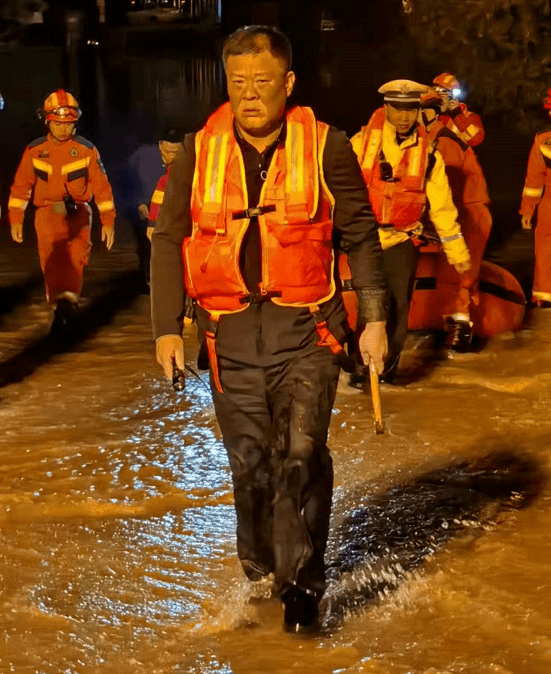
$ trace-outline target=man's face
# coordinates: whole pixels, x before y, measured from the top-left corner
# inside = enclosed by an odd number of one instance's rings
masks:
[[[167,166],[171,164],[180,148],[182,147],[182,143],[173,142],[165,141],[159,141],[159,147],[163,164]]]
[[[385,106],[387,119],[396,129],[399,135],[404,136],[408,135],[417,120],[419,110],[418,106],[413,107],[397,108],[388,103]]]
[[[233,112],[238,126],[247,134],[260,138],[270,135],[282,122],[285,112],[286,102],[292,91],[295,80],[294,72],[285,70],[284,62],[270,53],[267,49],[257,54],[232,55],[227,58],[226,69],[228,92]]]
[[[75,124],[71,122],[65,122],[51,121],[49,124],[49,130],[51,134],[57,141],[62,142],[67,140],[72,137],[75,128]]]

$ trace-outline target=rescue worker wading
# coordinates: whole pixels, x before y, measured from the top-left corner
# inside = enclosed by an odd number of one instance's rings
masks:
[[[478,146],[484,139],[485,134],[482,122],[479,115],[468,110],[466,104],[456,100],[454,92],[461,92],[460,84],[453,74],[445,72],[437,76],[433,81],[433,85],[442,100],[440,107],[439,120],[459,137],[463,142],[472,147]]]
[[[537,219],[535,233],[535,268],[532,295],[532,301],[536,306],[544,308],[551,308],[551,129],[548,128],[536,135],[529,157],[520,210],[522,218],[522,228],[531,230],[534,215],[537,209]],[[544,106],[551,121],[551,89],[549,89]]]
[[[485,248],[492,228],[492,220],[488,205],[490,201],[484,175],[473,150],[443,124],[438,115],[442,98],[432,89],[422,96],[422,120],[430,139],[443,158],[454,204],[458,211],[458,221],[470,254],[471,266],[469,271],[459,276],[452,266],[443,261],[445,268],[438,271],[439,282],[459,287],[453,304],[445,309],[444,318],[447,335],[446,346],[460,351],[469,348],[472,338],[472,323],[470,319],[470,302],[478,303],[478,281]]]
[[[173,162],[159,218],[152,239],[152,313],[158,360],[170,379],[174,360],[181,369],[184,363],[181,321],[186,290],[196,300],[198,328],[208,348],[214,406],[231,466],[237,517],[237,550],[244,572],[254,582],[274,574],[274,590],[285,604],[284,628],[293,632],[314,627],[325,586],[324,559],[332,497],[332,462],[326,442],[339,373],[338,355],[346,335],[346,313],[334,277],[335,257],[332,238],[337,235],[348,258],[359,303],[361,331],[358,346],[365,362],[371,357],[380,373],[386,351],[385,320],[386,291],[381,249],[358,163],[345,135],[315,119],[312,109],[286,105],[295,83],[288,38],[271,27],[251,26],[236,31],[224,42],[223,57],[230,101],[218,109],[195,136],[185,138],[184,149]]]
[[[48,129],[48,135],[32,142],[26,149],[16,173],[8,204],[12,238],[20,244],[23,240],[23,226],[24,214],[34,188],[35,222],[39,256],[45,282],[46,298],[55,310],[54,327],[63,325],[76,306],[82,289],[83,269],[87,265],[91,246],[91,209],[89,202],[94,197],[102,223],[101,237],[109,250],[113,244],[115,211],[111,189],[97,149],[87,140],[75,134],[75,126],[81,115],[77,100],[69,93],[59,89],[45,99],[41,115]]]
[[[409,306],[413,290],[414,275],[418,259],[418,244],[424,228],[420,221],[428,199],[429,209],[428,215],[436,230],[449,263],[461,274],[469,270],[469,253],[457,222],[457,211],[453,203],[442,157],[433,147],[424,128],[418,122],[421,94],[427,92],[427,87],[408,80],[396,80],[383,85],[378,91],[384,95],[385,106],[374,113],[367,126],[352,138],[352,144],[360,162],[373,210],[379,226],[379,234],[384,253],[385,268],[390,297],[390,304],[387,325],[389,348],[382,379],[389,382],[394,379],[407,333]]]

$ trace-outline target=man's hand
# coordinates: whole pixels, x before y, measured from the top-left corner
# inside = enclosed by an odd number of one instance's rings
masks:
[[[24,224],[21,223],[17,224],[12,224],[11,227],[11,234],[13,241],[14,241],[18,243],[22,243],[23,241],[23,225]]]
[[[138,207],[138,211],[139,215],[142,220],[148,220],[149,218],[149,210],[147,205],[145,204],[140,204]]]
[[[169,334],[158,338],[156,342],[156,357],[157,361],[162,367],[166,377],[172,380],[173,370],[173,363],[175,360],[176,366],[183,371],[185,367],[184,352],[184,345],[183,340],[179,335]]]
[[[449,111],[457,109],[460,105],[460,104],[457,100],[453,99],[450,99],[448,105],[448,109]]]
[[[359,348],[362,359],[365,365],[369,365],[369,360],[372,360],[378,374],[382,374],[384,367],[384,358],[386,357],[388,348],[386,330],[384,321],[367,323],[359,338]]]
[[[462,275],[463,274],[467,272],[471,269],[471,264],[470,260],[467,261],[459,263],[453,265],[458,274]]]
[[[522,228],[526,230],[531,230],[533,226],[532,223],[532,216],[529,216],[523,215],[521,219],[522,224]]]
[[[107,249],[110,250],[114,242],[115,233],[113,226],[102,226],[101,233],[101,240],[104,242]]]

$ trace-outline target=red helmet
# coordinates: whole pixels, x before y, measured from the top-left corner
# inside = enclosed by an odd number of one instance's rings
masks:
[[[460,88],[460,85],[458,81],[455,76],[447,72],[443,72],[434,79],[433,82],[434,85],[450,91]]]
[[[546,110],[550,110],[551,112],[551,88],[550,88],[547,93],[547,95],[546,100],[544,104],[544,109]]]
[[[72,94],[61,89],[55,92],[50,94],[43,103],[42,116],[46,122],[53,121],[71,123],[76,122],[82,114],[77,100]]]

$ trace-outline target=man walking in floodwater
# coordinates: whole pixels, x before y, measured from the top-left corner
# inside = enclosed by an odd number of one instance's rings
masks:
[[[181,324],[186,293],[196,301],[199,333],[208,351],[214,406],[231,466],[237,517],[237,552],[245,573],[252,582],[274,574],[274,588],[285,607],[284,628],[292,632],[316,627],[319,603],[325,589],[324,559],[332,497],[333,465],[326,443],[339,372],[338,356],[346,334],[346,314],[334,277],[334,236],[347,253],[359,305],[359,349],[365,363],[371,358],[380,373],[386,351],[385,323],[386,295],[382,255],[375,221],[370,214],[362,175],[346,135],[318,121],[311,109],[287,104],[296,79],[291,69],[291,48],[286,36],[271,27],[251,26],[237,30],[224,43],[223,56],[230,101],[215,111],[196,135],[186,137],[183,150],[174,161],[152,241],[152,315],[158,360],[169,378],[174,364],[183,369],[184,357]]]
[[[111,188],[98,152],[91,142],[75,134],[76,124],[81,115],[77,100],[68,92],[59,90],[47,96],[40,114],[48,129],[48,135],[35,140],[26,148],[15,176],[9,199],[9,218],[13,240],[22,244],[24,213],[33,192],[36,209],[35,224],[40,262],[44,277],[47,300],[55,311],[53,328],[62,327],[76,307],[82,289],[83,271],[88,262],[91,245],[91,209],[89,203],[94,196],[102,224],[101,237],[109,250],[113,244],[115,212]]]

